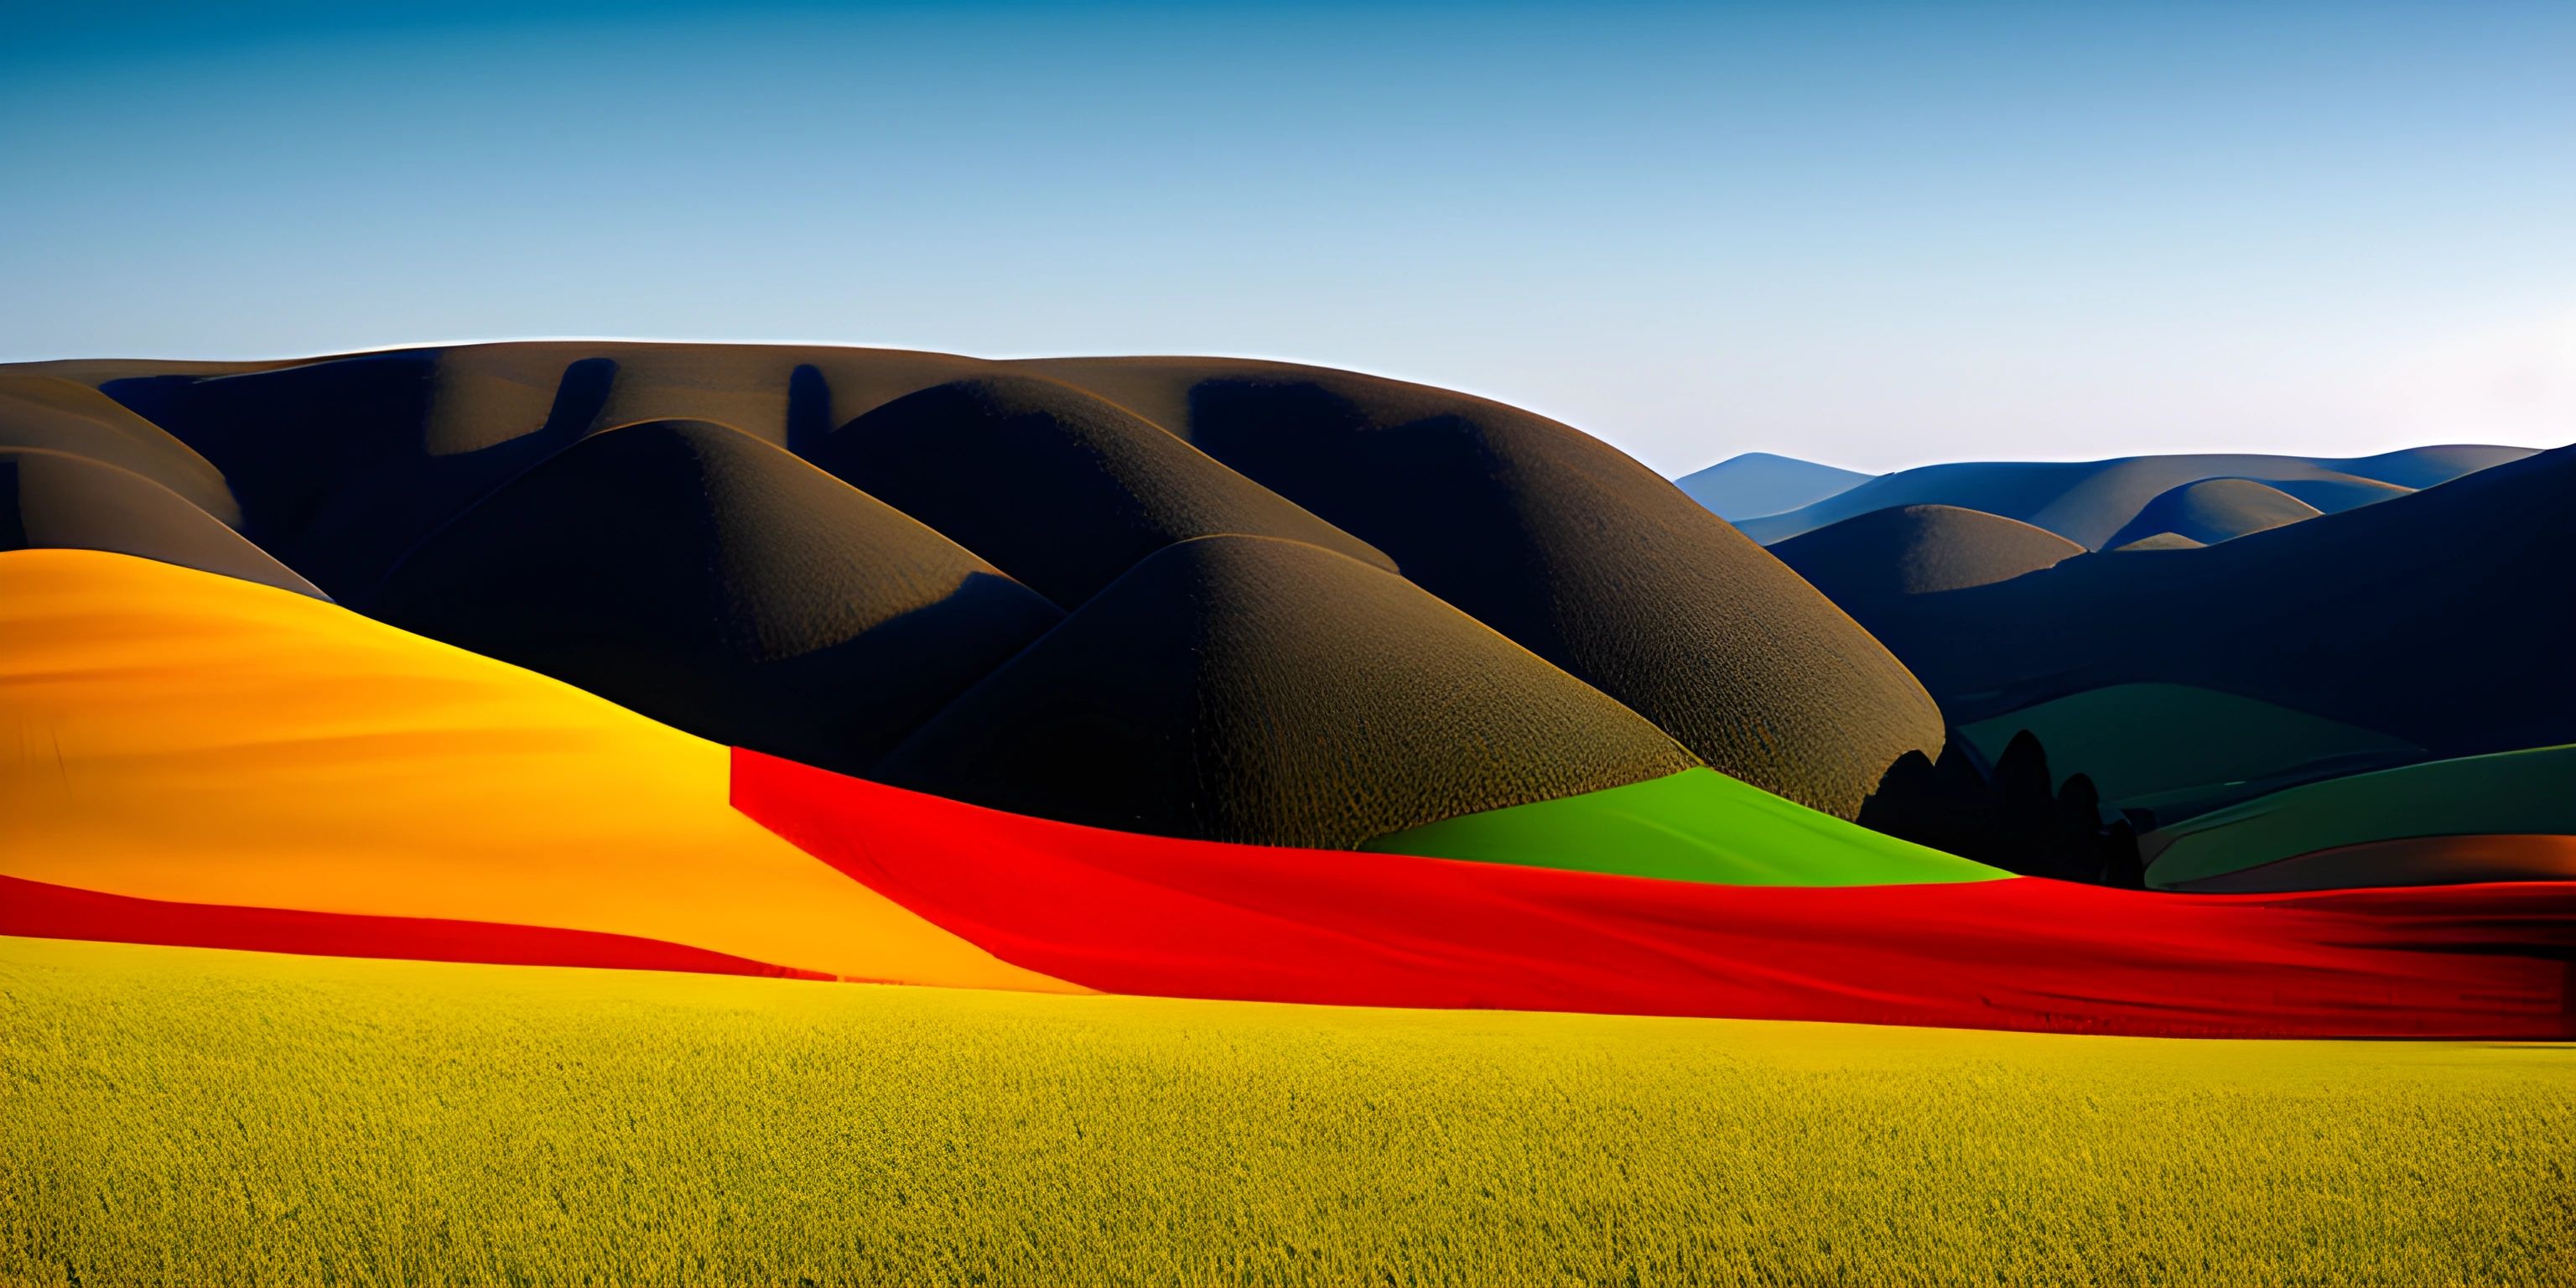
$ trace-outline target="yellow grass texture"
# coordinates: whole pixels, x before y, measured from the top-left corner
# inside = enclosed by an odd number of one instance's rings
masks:
[[[2298,1282],[2569,1282],[2575,1275],[2576,1053],[2565,1047],[2171,1041],[1691,1020],[1355,1010],[327,959],[0,938],[0,1280],[9,1283],[1029,1283]]]

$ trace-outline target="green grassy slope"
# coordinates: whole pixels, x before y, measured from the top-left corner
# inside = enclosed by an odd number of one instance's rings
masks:
[[[1647,781],[1566,797],[1460,816],[1372,839],[1360,848],[1372,851],[1746,885],[1869,885],[1981,880],[2011,875],[1995,868],[1871,831],[1700,767]]]
[[[2414,1044],[2169,1041],[1612,1017],[1348,1010],[1142,999],[1045,997],[619,973],[354,961],[0,939],[0,1281],[11,1283],[1187,1283],[2576,1282],[2576,1232],[2567,1221],[2576,1055],[2567,1049]]]
[[[2150,886],[2172,885],[2329,848],[2395,838],[2456,835],[2576,834],[2576,744],[2445,760],[2319,782],[2267,795],[2151,833],[2144,844]]]
[[[1962,726],[1959,732],[1992,761],[2023,728],[2036,733],[2060,782],[2077,771],[2090,776],[2107,805],[2151,807],[2169,819],[2201,802],[2260,793],[2262,780],[2297,774],[2380,767],[2423,757],[2423,749],[2391,736],[2250,698],[2196,686],[2134,682],[2092,690]]]

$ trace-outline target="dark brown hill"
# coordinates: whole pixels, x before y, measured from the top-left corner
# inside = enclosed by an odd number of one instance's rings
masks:
[[[214,462],[241,500],[244,533],[339,597],[365,608],[377,580],[431,533],[504,484],[606,425],[643,417],[715,417],[803,451],[886,401],[967,377],[1003,374],[1055,376],[1130,411],[1396,562],[1406,576],[1660,724],[1720,769],[1846,816],[1898,754],[1939,745],[1940,715],[1900,664],[1796,576],[1635,461],[1563,425],[1482,399],[1348,373],[1239,360],[1157,359],[990,363],[968,358],[878,350],[564,342],[413,350],[266,364],[54,364],[65,377],[89,379]]]
[[[1865,625],[1872,619],[1867,609],[1887,599],[2001,582],[2084,553],[2084,548],[2055,534],[2019,521],[1951,506],[1923,505],[1876,510],[1779,543],[1770,551]]]
[[[1307,542],[1395,571],[1385,555],[1214,460],[1151,422],[1073,386],[1035,376],[1005,375],[953,381],[894,400],[854,420],[806,454],[816,465],[921,520],[1062,606],[1076,607],[1152,552],[1182,539],[1221,534],[1260,535]]]
[[[404,628],[546,673],[701,736],[858,773],[940,707],[1058,621],[1054,606],[918,522],[770,445],[710,422],[658,421],[614,429],[586,439],[508,484],[426,541],[387,577],[368,611]]]
[[[877,776],[891,783],[1019,813],[1157,834],[1264,844],[1343,847],[1438,819],[1660,777],[1697,763],[1682,747],[1640,717],[1398,577],[1318,546],[1258,537],[1220,536],[1173,544],[1145,559],[1021,655],[951,705],[878,765]]]
[[[803,445],[882,400],[986,367],[979,359],[883,350],[545,341],[390,351],[301,361],[208,368],[207,364],[47,364],[67,375],[100,379],[102,390],[174,435],[218,467],[241,500],[242,530],[333,593],[353,602],[421,537],[516,475],[600,427],[653,419],[706,419],[739,426],[772,443]]]
[[[2170,490],[2144,506],[2133,520],[2107,541],[2106,548],[2123,546],[2162,533],[2172,533],[2203,544],[2212,544],[2315,517],[2322,511],[2282,490],[2246,479],[2226,478],[2199,481]]]
[[[1534,414],[1466,395],[1345,372],[1223,359],[1101,359],[1020,364],[1095,391],[1182,434],[1201,450],[1391,556],[1409,579],[1655,722],[1718,770],[1845,817],[1905,750],[1938,750],[1942,716],[1902,665],[1802,579],[1659,476],[1600,441]]]
[[[0,549],[84,549],[127,554],[260,583],[316,597],[326,597],[310,583],[174,491],[140,474],[80,455],[36,449],[0,448]]]
[[[2482,470],[2411,495],[2195,549],[2116,552],[2080,557],[2005,583],[1904,599],[1876,624],[1880,635],[1923,676],[1954,720],[1966,723],[2067,694],[2127,681],[2190,684],[2250,697],[2400,737],[2444,757],[2576,741],[2576,669],[2568,663],[2576,630],[2576,519],[2576,448],[2561,448]]]
[[[172,491],[193,506],[227,526],[238,526],[241,511],[222,474],[207,460],[147,420],[90,387],[51,376],[0,374],[0,448],[25,448],[66,452],[130,471]]]

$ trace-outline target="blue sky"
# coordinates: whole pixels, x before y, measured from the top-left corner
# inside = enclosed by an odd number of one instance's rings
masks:
[[[78,355],[273,356],[436,340],[576,335],[834,341],[985,353],[1215,352],[1320,361],[1474,390],[1560,416],[1673,473],[1756,448],[1878,470],[1941,459],[2227,448],[2350,455],[2416,441],[2576,441],[2576,5],[2158,4],[1646,6],[429,6],[355,18],[330,5],[89,5],[13,14],[0,58],[2,361]]]

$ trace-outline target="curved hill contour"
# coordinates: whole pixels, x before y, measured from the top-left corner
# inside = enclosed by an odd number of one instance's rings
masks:
[[[2151,501],[2176,487],[2216,477],[2249,479],[2287,491],[2326,511],[2387,499],[2531,455],[2531,448],[2464,446],[2425,447],[2356,459],[2318,459],[2246,454],[2145,456],[2086,462],[1969,462],[1934,465],[1883,475],[1801,509],[1745,522],[1745,533],[1768,545],[1865,512],[1897,505],[1938,503],[1985,511],[2044,527],[2091,549],[2101,549]]]
[[[363,603],[372,584],[424,536],[518,474],[600,428],[657,419],[702,419],[732,425],[770,443],[801,447],[880,401],[990,367],[976,358],[889,350],[577,341],[426,347],[283,362],[215,364],[48,363],[44,371],[100,381],[100,390],[162,427],[220,468],[239,496],[244,533],[345,602]]]
[[[2197,549],[2087,555],[2008,582],[1894,601],[1869,622],[1963,725],[2058,697],[2117,684],[2164,683],[2219,690],[2395,737],[2443,758],[2576,741],[2576,669],[2568,665],[2568,641],[2576,638],[2576,596],[2568,593],[2569,561],[2576,553],[2576,449],[2561,448],[2484,470],[2422,492]]]
[[[2083,548],[2046,530],[1998,516],[1951,506],[1923,505],[1871,512],[1780,543],[1771,552],[1857,619],[1868,621],[1866,606],[1887,599],[2004,581],[2084,553]]]
[[[1648,722],[1396,576],[1317,546],[1259,537],[1219,536],[1178,543],[1153,554],[894,750],[872,776],[895,785],[1036,817],[1170,836],[1276,845],[1340,847],[1451,816],[1629,783],[1692,767],[1691,755]]]
[[[225,478],[211,463],[155,425],[90,387],[52,376],[0,373],[0,447],[60,451],[121,468],[161,486],[229,528],[240,526],[240,509]]]
[[[2311,518],[2321,513],[2319,508],[2276,488],[2247,479],[2227,478],[2196,481],[2171,490],[2150,501],[2130,522],[2105,542],[2106,547],[2121,547],[2162,534],[2179,535],[2205,546]]]
[[[1035,376],[1001,375],[950,382],[894,400],[850,422],[806,454],[813,463],[928,524],[1062,606],[1077,606],[1157,549],[1193,537],[1226,534],[1258,535],[1305,541],[1395,572],[1387,556],[1242,476],[1141,417],[1078,388]]]
[[[1592,437],[1528,412],[1469,396],[1367,376],[1280,364],[1206,359],[1098,359],[1026,364],[1155,417],[1207,453],[1385,553],[1418,585],[1653,721],[1715,769],[1817,809],[1847,817],[1904,751],[1938,749],[1942,716],[1904,667],[1815,589],[1652,471]]]
[[[2124,543],[2106,547],[2109,551],[2146,552],[2165,550],[2182,550],[2202,548],[2206,543],[2173,532],[2161,532]]]
[[[0,448],[0,550],[28,548],[83,549],[132,555],[321,597],[322,591],[180,495],[146,477],[94,459],[55,451]]]
[[[399,626],[556,677],[695,734],[821,765],[862,770],[955,695],[1056,623],[1054,606],[918,522],[778,449],[718,424],[661,420],[590,436],[497,492],[425,542],[388,576],[370,611]]]

